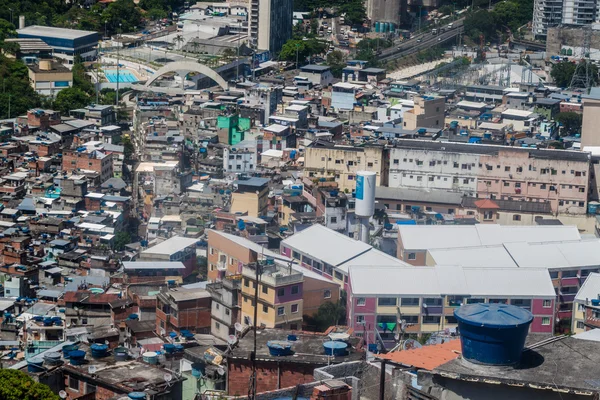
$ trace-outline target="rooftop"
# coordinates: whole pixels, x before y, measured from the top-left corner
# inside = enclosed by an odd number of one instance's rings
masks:
[[[304,72],[317,72],[321,73],[327,71],[331,69],[329,66],[319,65],[306,65],[301,67],[301,71]]]
[[[97,37],[97,32],[53,27],[33,25],[22,29],[18,29],[17,32],[20,35],[27,35],[45,37],[50,37],[66,39],[70,39],[72,40],[90,36],[94,36]]]
[[[580,288],[574,299],[582,302],[586,302],[587,300],[596,299],[600,299],[600,273],[590,273],[583,284]]]
[[[419,348],[408,350],[389,352],[391,353],[377,355],[376,357],[386,359],[396,363],[420,369],[431,370],[440,366],[451,360],[458,358],[461,350],[461,344],[460,340],[451,340],[445,343],[430,345]]]
[[[140,254],[145,255],[171,255],[175,253],[183,250],[186,248],[196,244],[197,239],[188,238],[177,236],[175,236],[161,243],[149,248],[145,250]]]
[[[351,259],[372,249],[370,245],[353,239],[347,236],[325,227],[319,224],[316,224],[282,241],[282,245],[299,251],[324,262],[332,266],[336,267]]]
[[[281,362],[315,364],[326,365],[330,363],[339,363],[349,361],[355,361],[363,358],[363,353],[356,350],[362,339],[354,337],[349,338],[352,347],[347,355],[340,357],[337,356],[333,357],[325,355],[323,345],[329,338],[323,334],[309,333],[279,329],[266,329],[257,331],[257,360],[279,361]],[[296,341],[291,342],[294,354],[289,356],[271,356],[267,347],[267,342],[272,340],[282,341],[286,341],[288,336],[293,334],[297,337]],[[237,346],[233,350],[230,358],[235,359],[249,359],[249,355],[253,348],[253,331],[249,330],[239,341]]]
[[[581,236],[576,226],[505,226],[493,224],[481,224],[471,226],[431,225],[433,226],[399,226],[399,238],[402,242],[405,249],[418,249],[422,250],[440,248],[466,247],[499,244],[513,242],[520,242],[535,241],[539,242],[552,241],[581,240]]]
[[[463,197],[462,193],[443,190],[428,189],[396,188],[381,186],[376,186],[376,199],[391,199],[395,200],[432,203],[447,204],[461,205]]]
[[[481,365],[468,362],[461,358],[450,361],[434,369],[432,374],[441,374],[447,379],[462,380],[470,382],[488,382],[496,385],[524,386],[539,390],[549,390],[548,396],[567,398],[569,393],[585,391],[591,395],[598,392],[600,385],[598,381],[598,365],[600,361],[600,343],[592,340],[584,340],[564,336],[552,341],[541,342],[537,345],[533,345],[523,353],[521,363],[516,367],[502,367]],[[561,397],[557,391],[562,393]]]
[[[511,267],[503,268],[479,267],[441,266],[430,267],[426,266],[411,267],[383,266],[367,265],[369,266],[354,266],[348,269],[353,295],[395,296],[418,297],[416,296],[467,295],[475,297],[504,297],[552,298],[556,296],[549,274],[545,268],[536,268],[520,269]]]
[[[137,270],[142,269],[147,270],[158,269],[162,270],[163,269],[185,269],[184,263],[180,262],[152,262],[137,261],[133,262],[123,262],[123,266],[125,270]]]

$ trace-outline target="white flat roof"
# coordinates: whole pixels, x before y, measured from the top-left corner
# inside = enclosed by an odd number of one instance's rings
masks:
[[[134,262],[123,262],[123,266],[125,270],[148,269],[185,269],[184,263],[180,262],[152,262],[136,261]]]
[[[196,239],[177,236],[170,238],[163,242],[147,249],[140,254],[149,255],[155,254],[166,255],[170,255],[183,250],[188,247],[195,244],[198,240]]]
[[[371,265],[374,266],[383,265],[401,267],[411,267],[411,265],[374,248],[372,249],[354,258],[353,258],[337,267],[341,271],[347,274],[350,267],[355,266]]]
[[[514,242],[539,242],[580,240],[581,236],[576,226],[505,226],[494,224],[480,224],[469,226],[434,225],[402,225],[398,226],[399,235],[406,250],[414,249],[419,250],[482,246]]]
[[[282,242],[283,246],[290,247],[308,255],[318,259],[332,266],[336,267],[351,259],[372,249],[372,246],[354,239],[318,224],[316,224],[293,235]]]
[[[466,101],[464,100],[457,103],[458,108],[459,107],[474,108],[484,108],[486,105],[487,104],[482,102],[478,102]]]
[[[288,129],[288,127],[283,125],[277,124],[272,124],[264,128],[265,132],[266,131],[277,133],[280,133]]]
[[[284,153],[282,150],[270,149],[265,151],[260,155],[268,157],[280,158],[283,157],[283,153]]]
[[[522,110],[512,109],[508,109],[502,112],[503,117],[504,116],[511,116],[524,117],[528,117],[535,113],[531,112],[533,111]]]
[[[488,268],[477,268],[457,266],[437,266],[433,267],[423,266],[414,267],[378,266],[354,266],[349,269],[349,277],[353,295],[409,297],[456,295],[491,297],[554,298],[556,295],[549,275],[546,269]]]
[[[162,167],[173,168],[177,166],[178,165],[178,161],[166,161],[162,162],[143,162],[139,164],[136,170],[136,172],[154,172],[155,167]]]
[[[97,35],[97,32],[71,29],[53,27],[33,25],[17,30],[18,34],[34,35],[44,37],[51,37],[67,39],[75,39],[92,35]]]
[[[429,250],[429,255],[437,265],[461,265],[467,267],[480,267],[484,266],[491,267],[518,267],[510,255],[501,244],[496,246],[487,246],[463,248],[441,249],[433,249]]]

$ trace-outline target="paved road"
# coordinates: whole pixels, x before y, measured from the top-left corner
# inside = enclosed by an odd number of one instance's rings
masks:
[[[411,39],[401,42],[399,45],[383,50],[379,56],[382,61],[388,61],[406,56],[451,40],[463,32],[463,23],[464,19],[460,19],[453,22],[453,26],[452,29],[447,29],[445,32],[434,35],[429,32],[417,35]]]

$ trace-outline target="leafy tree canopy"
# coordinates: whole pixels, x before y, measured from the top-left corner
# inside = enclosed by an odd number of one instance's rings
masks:
[[[576,134],[581,132],[582,120],[582,115],[578,113],[572,112],[561,112],[556,115],[554,119],[561,124],[563,128],[561,134],[566,136],[569,135]]]
[[[338,78],[342,78],[342,70],[346,65],[345,58],[345,54],[339,50],[335,50],[327,55],[326,64],[331,67],[331,71],[334,77]]]
[[[327,43],[314,39],[303,40],[289,39],[283,46],[279,58],[284,61],[296,61],[296,54],[298,54],[298,61],[301,65],[305,63],[307,58],[311,56],[323,53],[327,47]]]
[[[559,87],[568,87],[570,84],[573,75],[576,69],[576,64],[568,61],[563,61],[553,65],[552,69],[550,74],[555,83]]]
[[[59,111],[65,115],[71,110],[84,107],[90,104],[91,99],[89,95],[85,92],[79,88],[73,87],[61,90],[57,95],[53,105],[54,109]]]
[[[36,382],[26,374],[18,370],[4,369],[0,369],[0,398],[4,400],[59,400],[59,396],[53,393],[49,387],[43,384]]]

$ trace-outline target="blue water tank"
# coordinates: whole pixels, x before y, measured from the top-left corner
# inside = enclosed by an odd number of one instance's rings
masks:
[[[99,344],[95,343],[97,344],[93,344],[90,346],[91,352],[92,357],[97,358],[99,358],[106,357],[108,352],[108,345],[104,344]]]
[[[338,341],[328,341],[324,343],[323,344],[324,349],[326,355],[339,356],[343,356],[347,355],[347,350],[348,344],[344,342]]]
[[[494,365],[511,365],[519,362],[530,325],[533,319],[531,312],[513,305],[479,303],[462,306],[454,311],[458,324],[461,340],[462,354],[465,359],[475,363]]]

